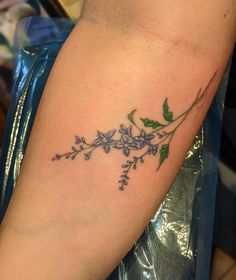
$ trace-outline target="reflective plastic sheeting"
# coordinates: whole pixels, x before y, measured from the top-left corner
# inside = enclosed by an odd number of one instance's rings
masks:
[[[2,219],[10,199],[20,168],[38,105],[46,82],[52,66],[59,51],[63,43],[74,26],[71,21],[64,19],[57,19],[53,20],[47,19],[43,19],[39,17],[32,17],[21,21],[17,28],[16,37],[16,59],[14,83],[11,97],[11,101],[3,143],[1,158],[0,181],[0,193],[1,219]]]
[[[219,148],[221,123],[223,108],[224,96],[228,79],[227,70],[221,86],[205,121],[188,154],[185,161],[164,201],[142,236],[128,254],[110,276],[108,280],[175,280],[208,279],[210,260],[215,193],[217,178],[217,161]],[[34,17],[23,21],[18,27],[16,45],[16,52],[17,56],[16,63],[14,85],[2,152],[0,176],[1,186],[0,192],[1,196],[1,220],[4,214],[10,199],[20,168],[39,101],[53,63],[63,43],[74,26],[69,20],[60,19],[52,20]]]

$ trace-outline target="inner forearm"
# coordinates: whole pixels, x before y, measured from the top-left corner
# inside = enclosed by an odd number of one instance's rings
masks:
[[[39,275],[38,279],[104,279],[127,252],[142,232],[163,198],[175,176],[212,100],[234,42],[232,18],[230,29],[218,48],[216,57],[211,54],[209,50],[215,47],[212,40],[205,42],[199,41],[197,48],[193,43],[198,30],[194,28],[189,36],[190,44],[185,44],[186,40],[176,41],[176,37],[168,37],[164,31],[157,37],[149,37],[149,33],[130,32],[82,19],[71,35],[62,50],[49,79],[38,111],[23,167],[12,202],[4,222],[0,242],[0,262],[4,268],[0,270],[0,278],[5,280],[14,279],[15,275],[22,275],[20,279],[37,279],[35,275]],[[7,270],[16,259],[18,265],[14,270]],[[10,247],[12,251],[11,258],[7,257]],[[38,260],[29,266],[30,259]],[[66,262],[62,256],[68,254]],[[205,44],[210,45],[206,51]]]

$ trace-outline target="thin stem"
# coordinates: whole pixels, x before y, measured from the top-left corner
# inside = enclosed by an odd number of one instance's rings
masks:
[[[137,122],[133,122],[134,126],[140,131],[141,131],[141,128],[135,123]]]
[[[89,145],[89,147],[79,150],[73,150],[75,151],[65,153],[61,155],[58,155],[58,159],[65,158],[68,156],[70,157],[74,156],[75,157],[80,153],[82,152],[90,149],[93,148],[92,151],[96,148],[98,147],[94,147],[91,145]]]
[[[200,88],[194,101],[190,107],[186,111],[181,114],[171,122],[166,125],[163,126],[151,132],[150,134],[157,132],[162,129],[167,127],[173,123],[174,122],[178,120],[182,117],[184,116],[186,116],[182,119],[185,120],[189,113],[190,113],[194,106],[198,104],[203,98],[206,94],[210,86],[214,80],[217,74],[217,71],[216,71],[211,78],[208,83],[206,87],[202,93],[202,88]],[[182,120],[180,124],[182,124],[183,121]],[[180,125],[176,126],[179,127],[179,126]]]
[[[174,132],[173,130],[172,132],[171,132],[164,138],[159,142],[156,144],[158,145],[162,144],[164,142],[169,138],[171,137],[172,139]],[[168,141],[168,143],[169,143],[169,142]]]

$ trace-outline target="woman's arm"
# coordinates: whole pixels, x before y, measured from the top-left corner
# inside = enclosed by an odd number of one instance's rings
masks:
[[[27,279],[68,279],[105,279],[129,250],[141,234],[160,204],[182,163],[186,153],[208,110],[235,42],[236,2],[228,0],[169,1],[165,0],[144,2],[135,0],[105,1],[94,1],[88,0],[82,17],[62,49],[50,75],[37,114],[21,173],[13,197],[1,228],[0,241],[0,280]]]

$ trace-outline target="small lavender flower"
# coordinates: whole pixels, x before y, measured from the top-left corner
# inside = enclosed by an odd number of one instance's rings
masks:
[[[60,160],[61,156],[58,154],[56,154],[52,159],[53,161]]]
[[[85,160],[89,160],[91,158],[92,154],[92,152],[89,152],[84,154],[84,158]]]
[[[98,147],[100,146],[103,147],[104,151],[107,153],[109,153],[112,145],[116,144],[115,143],[114,139],[112,139],[116,131],[117,130],[114,130],[110,131],[106,132],[108,133],[103,133],[99,131],[98,132],[98,137],[92,144],[93,146]]]
[[[133,144],[134,144],[132,139],[130,138],[126,135],[122,135],[121,139],[117,142],[116,143],[114,147],[118,149],[122,149],[125,156],[129,156],[130,152],[130,148],[131,149]]]
[[[135,137],[135,142],[137,146],[138,149],[140,149],[144,147],[146,145],[151,145],[151,142],[150,142],[155,136],[152,134],[148,134],[143,130],[145,129],[142,129],[139,136]]]
[[[75,136],[75,144],[77,145],[81,143],[82,141],[81,142],[81,137],[77,136]]]
[[[119,132],[124,135],[126,135],[130,137],[132,137],[132,126],[131,125],[128,127],[127,127],[122,124],[121,123]]]
[[[156,155],[158,151],[158,145],[150,145],[148,148],[148,152],[151,156],[152,153],[152,155]]]

